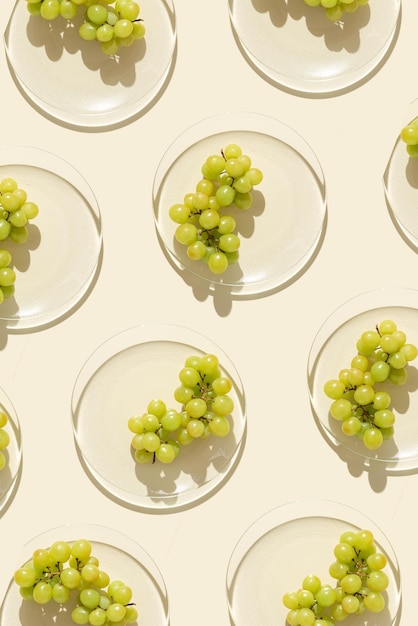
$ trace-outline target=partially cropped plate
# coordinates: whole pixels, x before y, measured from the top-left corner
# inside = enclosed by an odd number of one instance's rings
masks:
[[[78,34],[78,29],[83,20],[84,6],[80,7],[79,14],[74,20],[68,21],[60,17],[49,22],[38,16],[30,16],[25,1],[17,0],[5,33],[5,47],[11,72],[30,101],[43,112],[61,122],[80,127],[104,127],[114,125],[130,119],[152,103],[165,85],[174,61],[176,38],[174,9],[171,0],[140,0],[141,16],[146,28],[145,38],[134,42],[130,47],[120,48],[118,57],[109,57],[103,54],[97,41],[83,41]]]
[[[76,442],[87,472],[106,492],[123,502],[141,509],[158,509],[162,511],[192,504],[222,485],[231,473],[238,461],[243,444],[246,424],[244,394],[239,376],[234,366],[225,353],[208,339],[193,331],[181,327],[156,325],[136,327],[123,331],[108,340],[94,352],[83,366],[75,384],[72,400],[73,425]],[[213,353],[218,357],[222,371],[232,380],[233,386],[230,395],[236,405],[230,417],[231,429],[227,437],[198,440],[182,448],[179,456],[170,464],[155,463],[146,465],[135,463],[131,447],[132,434],[127,425],[130,416],[145,414],[149,402],[156,398],[163,400],[169,408],[182,408],[172,395],[180,384],[178,374],[188,356]]]
[[[325,183],[321,167],[314,153],[302,137],[289,127],[276,119],[254,113],[234,113],[230,112],[201,120],[183,132],[170,146],[162,157],[155,176],[153,188],[153,199],[156,229],[161,243],[175,266],[213,289],[221,285],[228,288],[233,295],[258,295],[279,288],[302,272],[319,246],[326,216]],[[203,261],[189,260],[185,246],[178,244],[174,237],[176,225],[169,217],[170,205],[183,202],[184,195],[195,190],[195,186],[202,177],[201,166],[209,155],[218,153],[229,143],[239,144],[245,154],[250,156],[253,166],[262,170],[264,177],[262,182],[253,189],[253,205],[247,210],[241,210],[232,205],[220,211],[224,214],[231,215],[236,219],[237,231],[241,241],[239,260],[220,275],[213,274]]]
[[[300,0],[228,0],[231,22],[241,49],[247,59],[262,75],[280,86],[290,90],[307,94],[323,94],[337,92],[355,85],[370,75],[385,59],[390,51],[398,27],[401,5],[401,0],[370,0],[369,5],[361,6],[353,13],[345,15],[340,23],[331,22],[325,15],[322,7],[310,7]]]
[[[418,115],[418,104],[416,100],[411,107],[411,111],[415,108],[415,114],[400,126],[398,135],[384,173],[383,180],[386,199],[391,217],[405,240],[416,250],[418,249],[418,159],[409,157],[405,143],[400,137],[401,127],[405,126]]]
[[[28,227],[29,235],[26,242],[18,244],[6,240],[0,241],[0,247],[8,249],[12,255],[12,265],[16,273],[15,290],[14,296],[4,300],[0,306],[0,320],[10,329],[28,329],[42,326],[56,320],[73,309],[87,293],[97,275],[102,246],[101,217],[95,196],[85,179],[69,164],[53,154],[35,148],[19,147],[0,147],[0,179],[11,177],[27,192],[28,200],[36,203],[39,208],[39,215],[31,221]]]
[[[416,417],[418,409],[418,374],[416,361],[408,362],[408,379],[404,385],[397,386],[387,381],[376,385],[376,389],[386,390],[392,398],[392,406],[396,419],[394,426],[394,436],[385,442],[376,450],[368,450],[358,436],[346,436],[341,429],[341,422],[329,415],[329,408],[332,401],[323,392],[324,383],[328,380],[338,378],[339,371],[350,366],[351,360],[357,353],[356,343],[362,333],[367,330],[372,330],[385,319],[391,319],[396,322],[398,328],[406,333],[408,343],[418,344],[418,291],[398,288],[386,288],[360,294],[337,308],[325,321],[316,335],[311,348],[308,364],[308,380],[311,403],[318,426],[328,441],[337,447],[341,446],[350,452],[361,457],[365,464],[369,465],[372,461],[381,463],[394,471],[416,469],[418,465],[418,431],[416,427]]]
[[[22,463],[22,441],[19,420],[15,409],[10,399],[4,391],[0,388],[0,411],[5,413],[7,417],[7,422],[3,429],[8,435],[10,440],[8,446],[1,451],[5,458],[6,462],[5,466],[0,471],[0,513],[7,504],[12,496],[16,488]]]
[[[167,593],[162,576],[156,564],[144,549],[128,537],[112,529],[97,525],[85,524],[68,525],[51,529],[32,539],[23,547],[20,560],[15,563],[15,570],[30,559],[34,551],[40,548],[47,549],[56,541],[66,541],[70,544],[79,539],[87,539],[92,545],[92,554],[98,558],[100,568],[108,573],[111,580],[120,580],[133,589],[132,601],[136,603],[140,617],[138,622],[143,626],[168,626],[169,622]],[[6,593],[0,612],[0,626],[7,626],[11,624],[18,626],[42,626],[46,624],[60,624],[60,626],[75,626],[70,616],[76,597],[66,604],[61,605],[53,601],[43,605],[22,599],[17,585],[12,579]]]
[[[254,522],[242,536],[235,547],[229,562],[227,573],[227,593],[231,623],[235,626],[252,626],[256,625],[271,626],[284,625],[288,611],[281,601],[284,593],[299,590],[304,577],[310,574],[316,574],[323,584],[335,585],[336,581],[329,576],[328,567],[334,561],[333,550],[343,532],[367,529],[373,532],[377,549],[386,555],[388,563],[385,569],[390,581],[385,593],[386,607],[383,612],[374,614],[369,612],[362,616],[351,615],[349,621],[351,626],[394,626],[399,612],[401,595],[399,570],[397,560],[391,545],[386,537],[374,522],[359,512],[345,505],[328,501],[298,501],[275,508]]]

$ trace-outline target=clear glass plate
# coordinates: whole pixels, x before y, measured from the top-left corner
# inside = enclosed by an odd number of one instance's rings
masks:
[[[337,92],[355,85],[364,79],[383,62],[389,53],[397,31],[402,0],[370,0],[369,5],[362,6],[354,13],[345,15],[340,23],[332,23],[318,7],[309,7],[301,0],[228,0],[231,23],[242,52],[249,62],[263,75],[278,85],[290,90],[307,94],[321,94]]]
[[[83,20],[82,12],[70,23],[59,17],[49,22],[38,16],[30,16],[25,2],[17,0],[4,36],[5,48],[11,71],[25,94],[41,111],[69,125],[89,127],[105,127],[123,122],[136,115],[152,103],[167,81],[173,63],[176,40],[174,7],[171,0],[140,0],[141,16],[146,27],[146,37],[127,48],[122,48],[118,58],[104,56],[96,42],[85,42],[78,36],[78,29]]]
[[[15,178],[18,183],[28,194],[28,198],[39,205],[39,215],[28,225],[29,235],[26,243],[16,244],[7,240],[0,242],[1,247],[11,251],[13,267],[16,272],[15,294],[0,305],[0,320],[10,329],[27,329],[41,326],[56,320],[75,307],[86,294],[94,279],[98,270],[102,246],[101,217],[95,196],[86,181],[71,165],[52,154],[35,148],[18,146],[14,147],[0,147],[0,179],[7,177]]]
[[[77,446],[86,470],[105,491],[123,502],[141,509],[171,510],[200,500],[222,484],[230,474],[238,460],[243,443],[246,425],[244,393],[238,373],[225,353],[208,339],[188,329],[174,326],[142,326],[128,329],[112,337],[96,350],[82,367],[75,384],[72,400],[73,427]],[[132,434],[126,425],[130,416],[144,413],[149,402],[156,397],[162,399],[169,408],[180,408],[172,395],[179,384],[178,374],[188,355],[212,353],[217,355],[222,369],[234,384],[230,394],[235,406],[231,417],[231,432],[224,438],[213,437],[182,447],[179,457],[170,464],[141,465],[135,462],[131,448]]]
[[[308,501],[288,503],[272,510],[252,524],[239,540],[233,551],[227,570],[227,595],[231,621],[234,626],[253,626],[258,623],[267,626],[285,625],[287,611],[281,601],[286,592],[299,590],[304,576],[314,573],[325,583],[334,584],[328,572],[328,567],[333,561],[333,549],[342,533],[348,530],[368,529],[373,532],[378,549],[386,554],[388,561],[385,571],[390,580],[386,598],[387,605],[383,612],[374,615],[369,612],[362,616],[350,615],[350,626],[394,626],[400,607],[401,594],[400,577],[396,556],[388,540],[375,523],[361,513],[342,504],[328,501]]]
[[[8,434],[10,438],[9,445],[2,452],[6,459],[6,465],[0,472],[0,512],[5,508],[13,494],[17,486],[19,473],[20,473],[22,461],[22,442],[20,426],[17,414],[13,405],[10,399],[4,391],[0,388],[0,410],[6,414],[8,418],[8,422],[3,428]]]
[[[325,185],[322,169],[313,151],[294,130],[277,120],[260,114],[244,112],[236,113],[231,112],[204,119],[185,130],[170,146],[163,156],[157,169],[153,186],[153,202],[156,228],[160,241],[176,267],[187,271],[213,289],[223,284],[235,295],[250,295],[266,293],[283,285],[303,270],[319,246],[326,216]],[[200,167],[210,154],[217,153],[230,142],[238,143],[251,158],[253,166],[262,170],[264,175],[262,183],[253,189],[253,206],[244,212],[232,206],[222,212],[236,217],[237,229],[241,241],[239,262],[230,266],[224,274],[214,275],[203,262],[190,260],[186,253],[186,246],[177,243],[173,235],[177,226],[169,217],[169,209],[172,204],[183,201],[185,194],[194,191],[196,184],[202,177]]]
[[[363,331],[372,329],[383,320],[389,318],[394,320],[400,329],[406,333],[408,342],[418,345],[418,291],[399,288],[386,288],[360,294],[339,307],[327,318],[316,335],[311,348],[308,361],[308,382],[311,403],[318,426],[328,441],[361,457],[367,466],[372,462],[380,462],[393,471],[409,470],[418,468],[418,434],[415,417],[418,410],[418,376],[417,365],[415,361],[408,363],[408,378],[405,385],[396,386],[387,381],[379,387],[388,391],[392,399],[392,406],[396,417],[394,437],[384,442],[378,450],[372,451],[367,449],[359,438],[346,436],[341,430],[341,423],[329,415],[330,400],[323,391],[323,385],[329,379],[336,379],[340,370],[350,366],[351,358],[357,354],[356,342]]]
[[[410,158],[407,152],[405,144],[398,135],[383,176],[383,180],[385,195],[391,217],[404,239],[417,251],[418,245],[418,159]],[[399,127],[399,131],[418,115],[418,100],[410,106],[411,117]]]
[[[70,543],[79,539],[88,539],[93,547],[92,553],[99,559],[100,567],[107,572],[112,580],[121,580],[133,589],[132,601],[136,602],[140,617],[138,622],[143,626],[168,626],[169,622],[167,593],[161,573],[154,562],[145,550],[128,537],[112,529],[97,525],[85,524],[68,525],[51,529],[32,539],[24,547],[20,558],[16,563],[15,570],[30,559],[34,551],[39,548],[48,548],[54,541],[63,540]],[[68,608],[53,601],[45,605],[39,605],[33,602],[22,600],[18,587],[12,578],[0,610],[0,626],[18,625],[23,626],[44,626],[48,624],[58,624],[62,626],[74,626],[71,616],[71,608],[75,605],[69,603]]]

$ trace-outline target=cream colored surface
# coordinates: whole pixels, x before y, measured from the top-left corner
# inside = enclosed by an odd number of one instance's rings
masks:
[[[0,521],[0,599],[4,593],[23,544],[46,529],[68,522],[100,523],[120,530],[138,541],[158,564],[167,585],[172,626],[226,626],[229,622],[225,588],[227,563],[235,544],[249,525],[272,508],[296,498],[323,498],[344,501],[372,518],[390,538],[401,567],[403,595],[402,625],[416,622],[416,499],[418,477],[414,472],[394,476],[366,470],[355,460],[344,462],[321,437],[310,412],[306,373],[309,348],[320,325],[336,306],[361,292],[381,286],[417,287],[418,257],[393,227],[385,202],[382,177],[399,129],[408,118],[409,105],[418,95],[414,64],[418,4],[405,0],[398,40],[385,65],[361,86],[334,97],[308,98],[289,94],[267,83],[246,63],[233,38],[226,0],[175,0],[179,49],[171,82],[152,108],[137,120],[113,130],[98,132],[70,130],[42,116],[20,94],[9,73],[4,52],[0,55],[2,144],[29,144],[54,152],[78,168],[96,193],[103,217],[104,253],[102,269],[90,297],[71,316],[39,332],[8,333],[0,327],[0,384],[12,400],[20,418],[23,440],[23,469],[18,491]],[[175,513],[151,514],[134,511],[111,500],[89,480],[77,458],[72,435],[70,403],[73,385],[81,365],[98,345],[120,330],[146,322],[169,323],[192,327],[220,344],[239,370],[247,397],[248,437],[239,466],[222,489],[197,506]],[[155,235],[151,197],[153,175],[164,150],[188,125],[212,114],[234,109],[260,112],[276,117],[298,131],[315,151],[324,170],[328,202],[328,225],[319,253],[300,278],[276,294],[242,301],[210,296],[199,284],[189,284],[167,263]],[[0,29],[4,31],[15,0],[1,0]]]

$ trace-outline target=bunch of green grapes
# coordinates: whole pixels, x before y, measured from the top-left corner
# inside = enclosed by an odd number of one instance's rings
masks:
[[[326,17],[332,21],[337,21],[341,19],[344,13],[353,13],[361,6],[368,4],[369,0],[304,0],[305,4],[314,7],[320,6],[324,9]]]
[[[406,149],[409,156],[413,158],[418,158],[418,117],[415,118],[408,124],[401,129],[400,136],[401,140],[406,144]]]
[[[134,434],[131,442],[136,462],[143,464],[158,461],[168,464],[175,460],[179,454],[182,446],[186,446],[198,439],[205,439],[212,435],[224,438],[230,431],[230,423],[228,419],[234,408],[234,402],[228,394],[232,388],[232,381],[221,372],[218,357],[212,354],[205,354],[201,356],[193,355],[187,358],[179,374],[180,385],[174,390],[174,399],[182,405],[179,410],[167,407],[162,399],[154,399],[148,404],[146,413],[128,419],[128,428]]]
[[[175,240],[187,247],[187,254],[190,259],[205,262],[214,274],[223,274],[229,266],[237,261],[239,256],[240,239],[236,232],[236,221],[233,216],[223,214],[223,210],[232,205],[239,209],[246,210],[252,206],[252,188],[262,182],[263,175],[260,169],[253,167],[249,156],[243,153],[241,147],[236,144],[229,144],[218,154],[211,154],[201,166],[202,179],[198,181],[194,192],[186,194],[182,203],[176,203],[169,208],[169,217],[178,225],[175,232]]]
[[[138,611],[132,600],[132,589],[120,580],[111,581],[109,575],[101,569],[99,561],[92,553],[92,545],[87,539],[80,539],[70,543],[58,539],[48,548],[39,548],[34,551],[31,560],[15,571],[14,580],[19,587],[23,600],[31,600],[40,605],[44,605],[52,601],[70,608],[72,621],[79,625],[101,626],[110,624],[123,626],[135,623],[138,617]]]
[[[79,29],[79,34],[82,39],[88,41],[98,41],[103,52],[107,55],[115,55],[118,51],[120,46],[127,47],[137,40],[142,39],[145,35],[145,27],[143,21],[139,16],[140,8],[139,4],[133,0],[117,0],[113,2],[106,2],[102,0],[26,0],[29,12],[33,15],[38,15],[49,21],[61,17],[67,20],[73,20],[82,9],[84,20]]]
[[[385,592],[389,585],[389,578],[384,569],[387,564],[387,556],[377,548],[373,534],[370,530],[363,529],[358,531],[347,531],[342,534],[334,548],[334,560],[329,567],[329,574],[337,582],[332,584],[323,583],[316,574],[308,574],[303,580],[301,586],[298,590],[285,593],[282,599],[284,605],[289,611],[285,620],[291,626],[333,626],[337,623],[344,621],[351,615],[365,614],[365,610],[375,614],[382,612],[386,605]]]
[[[8,415],[4,411],[0,411],[0,472],[6,465],[6,457],[4,453],[10,442],[10,437],[8,433],[5,429],[6,425],[7,425],[9,420]]]
[[[384,441],[392,437],[394,433],[395,414],[391,409],[391,396],[384,387],[387,382],[400,386],[406,383],[408,363],[417,357],[418,349],[413,343],[407,343],[405,333],[399,329],[393,320],[387,319],[378,324],[375,330],[364,331],[356,342],[357,353],[353,358],[349,367],[340,371],[337,379],[331,379],[325,382],[324,392],[332,401],[330,408],[330,415],[341,422],[342,432],[348,436],[357,436],[362,439],[366,447],[371,450],[378,449]]]
[[[20,244],[26,242],[28,235],[28,231],[27,226],[30,220],[36,217],[39,211],[38,205],[31,201],[28,201],[26,191],[18,187],[18,184],[15,179],[8,177],[0,180],[0,241],[10,240],[14,243]],[[12,262],[12,254],[6,249],[0,249],[0,305],[6,297],[7,299],[13,295],[15,288],[16,275],[14,270],[10,266]]]

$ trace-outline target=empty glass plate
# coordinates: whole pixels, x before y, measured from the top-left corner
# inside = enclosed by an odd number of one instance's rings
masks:
[[[83,41],[77,32],[83,20],[84,6],[80,7],[79,14],[75,19],[69,21],[59,17],[51,21],[29,14],[25,1],[17,0],[5,33],[5,48],[11,71],[25,94],[40,110],[55,119],[73,126],[98,128],[114,125],[128,120],[150,105],[167,82],[173,64],[176,41],[175,16],[172,0],[140,0],[140,16],[144,21],[146,32],[144,39],[136,41],[129,47],[121,47],[117,57],[108,57],[101,51],[98,41]]]

